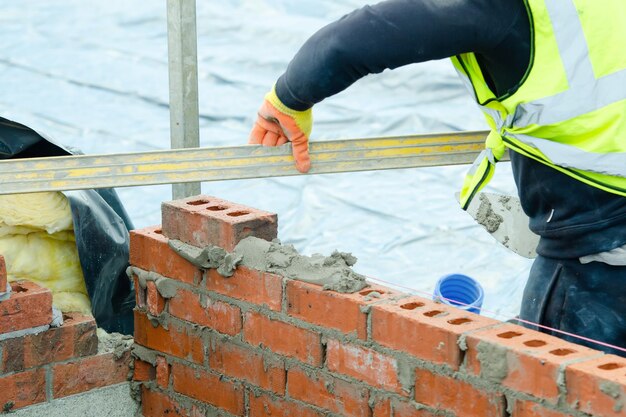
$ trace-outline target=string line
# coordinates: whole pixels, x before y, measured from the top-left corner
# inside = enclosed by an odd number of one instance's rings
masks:
[[[512,320],[556,333],[560,334],[605,347],[617,350],[626,353],[626,348],[621,347],[575,334],[543,325],[519,318],[507,319]],[[413,293],[427,296],[430,300],[434,294],[397,284],[377,278],[366,276],[367,279],[391,286],[411,291]],[[439,296],[436,298],[443,300],[462,306],[469,306],[469,304]],[[492,311],[486,310],[481,308],[481,311],[489,314],[494,317],[505,318],[506,316]]]

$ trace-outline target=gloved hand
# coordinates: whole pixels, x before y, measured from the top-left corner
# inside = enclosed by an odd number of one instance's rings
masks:
[[[274,87],[265,97],[265,99],[258,112],[258,117],[250,134],[249,144],[261,144],[264,146],[279,146],[284,144],[289,140],[292,144],[292,149],[298,171],[305,173],[309,171],[311,164],[308,149],[308,141],[312,128],[312,110],[300,111],[293,110],[284,105],[277,96]]]

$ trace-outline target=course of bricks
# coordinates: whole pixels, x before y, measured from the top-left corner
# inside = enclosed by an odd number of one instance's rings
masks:
[[[0,302],[0,414],[37,404],[48,402],[58,399],[125,382],[129,379],[131,363],[130,345],[125,350],[109,351],[101,349],[100,353],[95,321],[93,317],[75,313],[63,314],[63,324],[58,327],[50,327],[53,318],[52,295],[50,291],[28,281],[11,282],[10,298]],[[0,283],[6,279],[6,268],[0,268]],[[0,255],[0,264],[4,265],[4,260]]]
[[[222,277],[214,270],[200,270],[169,248],[168,239],[174,238],[199,247],[209,244],[232,249],[240,239],[250,235],[270,240],[276,237],[276,216],[207,196],[202,196],[163,204],[163,227],[153,227],[131,232],[131,260],[137,292],[137,308],[135,312],[135,382],[142,392],[142,409],[144,417],[210,416],[373,417],[488,416],[540,417],[626,416],[626,360],[507,323],[502,323],[428,300],[374,285],[351,295],[327,291],[318,286],[239,266],[231,278]]]

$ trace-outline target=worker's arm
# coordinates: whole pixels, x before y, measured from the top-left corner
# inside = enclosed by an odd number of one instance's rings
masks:
[[[353,83],[366,75],[410,64],[448,57],[467,52],[475,52],[487,55],[500,44],[525,8],[522,0],[389,0],[372,6],[366,6],[321,29],[306,42],[288,66],[286,73],[281,76],[261,107],[258,120],[251,134],[250,142],[270,146],[281,145],[288,140],[292,141],[298,169],[303,172],[309,171],[310,163],[308,157],[308,143],[312,122],[310,109],[316,103],[345,89]]]

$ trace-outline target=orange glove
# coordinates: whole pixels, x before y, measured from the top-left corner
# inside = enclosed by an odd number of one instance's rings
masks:
[[[269,92],[266,97],[258,112],[258,117],[250,134],[249,144],[260,144],[264,146],[281,146],[289,140],[292,144],[292,149],[296,167],[300,172],[305,173],[309,171],[311,164],[308,149],[308,141],[312,128],[312,110],[300,111],[293,110],[284,105],[277,96],[274,88]]]

